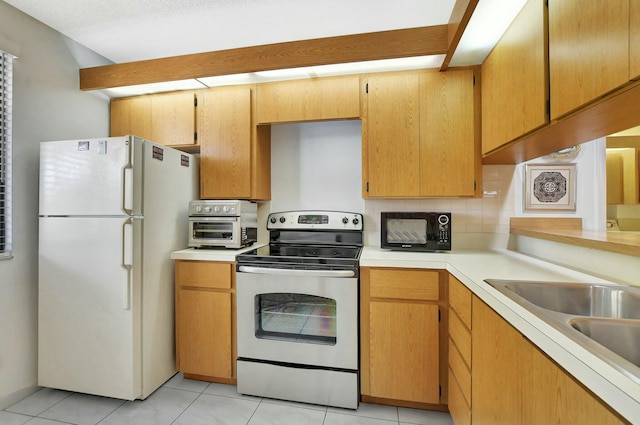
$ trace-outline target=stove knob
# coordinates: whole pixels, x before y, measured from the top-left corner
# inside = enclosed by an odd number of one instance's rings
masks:
[[[195,209],[197,213],[201,213],[202,211],[202,207],[201,205],[197,205],[195,208]]]
[[[215,212],[220,212],[221,207],[218,205],[216,205],[215,208]]]
[[[286,220],[284,216],[282,216],[281,218],[280,216],[280,220],[279,218],[280,223],[285,223]]]
[[[359,220],[356,216],[356,218],[353,218],[352,222],[354,225],[358,225],[359,224]]]
[[[343,217],[345,218],[342,218],[342,222],[343,224],[347,224],[349,221],[347,217]]]
[[[206,206],[204,209],[205,214],[206,213],[210,213],[211,212],[211,208],[210,206]]]
[[[222,211],[226,213],[227,212],[229,211],[229,206],[225,205],[222,207]]]
[[[273,216],[270,218],[270,222],[273,224],[275,224],[277,220],[275,216]]]

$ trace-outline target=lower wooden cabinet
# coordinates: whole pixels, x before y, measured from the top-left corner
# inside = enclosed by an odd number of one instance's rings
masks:
[[[412,269],[374,268],[362,267],[361,272],[361,400],[402,406],[429,407],[446,403],[446,375],[442,379],[440,367],[446,357],[446,345],[441,342],[443,324],[441,310],[443,281],[439,271]]]
[[[175,283],[176,315],[176,353],[177,369],[184,373],[185,377],[225,383],[236,383],[235,366],[236,351],[235,340],[235,300],[234,263],[177,260],[175,265],[176,279]]]
[[[472,384],[472,325],[471,320],[472,312],[472,296],[471,291],[452,275],[449,275],[449,339],[448,362],[449,369],[448,390],[449,411],[456,425],[470,425],[472,420],[471,416]]]
[[[473,356],[472,405],[472,424],[503,424],[507,425],[554,424],[607,425],[628,423],[549,358],[481,300],[474,296],[472,308],[473,326],[472,350]]]

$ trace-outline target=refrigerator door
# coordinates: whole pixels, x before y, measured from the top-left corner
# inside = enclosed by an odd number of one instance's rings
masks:
[[[143,220],[124,217],[40,217],[39,222],[40,243],[39,248],[39,304],[38,385],[48,387],[131,400],[141,396],[141,286],[139,264]]]
[[[108,216],[141,214],[139,202],[135,202],[134,195],[140,196],[134,191],[134,175],[140,167],[135,167],[132,145],[141,143],[140,139],[128,136],[110,138],[43,142],[40,146],[40,216],[90,216],[99,215]]]

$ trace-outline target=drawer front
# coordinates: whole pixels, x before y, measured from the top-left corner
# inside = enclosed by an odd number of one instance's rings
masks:
[[[448,402],[449,410],[455,425],[471,425],[471,411],[470,407],[467,403],[457,382],[450,369],[449,371]]]
[[[182,287],[193,287],[219,289],[232,289],[232,279],[233,263],[202,261],[176,261],[175,267],[176,269],[176,284]]]
[[[463,394],[467,404],[471,404],[471,373],[454,343],[449,339],[449,367],[455,378]]]
[[[458,315],[467,328],[471,329],[472,325],[471,318],[471,302],[472,296],[471,291],[452,275],[449,275],[449,298],[450,306]]]
[[[439,301],[439,272],[435,271],[411,270],[385,269],[370,269],[370,296],[373,298],[385,298],[436,301]]]
[[[463,359],[469,368],[471,365],[471,334],[454,311],[450,309],[449,312],[449,335],[457,347]]]

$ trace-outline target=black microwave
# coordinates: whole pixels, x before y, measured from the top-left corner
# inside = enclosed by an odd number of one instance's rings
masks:
[[[381,212],[381,248],[395,250],[432,251],[444,251],[451,250],[451,213],[441,212]]]

